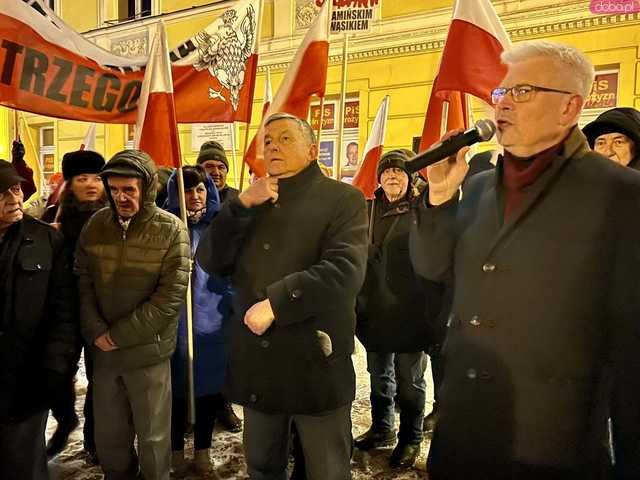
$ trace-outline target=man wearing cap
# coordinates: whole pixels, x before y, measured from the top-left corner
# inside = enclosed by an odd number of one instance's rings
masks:
[[[365,284],[358,297],[356,334],[367,350],[367,363],[371,381],[371,408],[372,424],[369,430],[355,440],[356,447],[365,450],[394,445],[396,441],[394,399],[398,402],[401,414],[397,445],[391,455],[390,463],[392,467],[412,467],[419,453],[423,434],[423,420],[426,391],[424,376],[427,363],[425,354],[431,342],[429,317],[435,319],[440,309],[440,287],[434,284],[428,285],[419,282],[412,268],[408,248],[408,242],[411,220],[410,212],[414,199],[410,175],[406,168],[407,154],[401,150],[394,150],[381,156],[377,171],[380,185],[371,204],[370,213],[369,251]]]
[[[23,180],[12,165],[4,160],[0,160],[0,477],[4,480],[44,480],[48,478],[44,439],[47,414],[52,399],[58,396],[72,368],[76,343],[77,327],[74,323],[74,289],[71,265],[63,247],[62,236],[47,224],[23,214],[23,196],[20,184]]]
[[[355,376],[351,356],[354,346],[355,298],[363,283],[366,258],[366,207],[362,194],[353,187],[325,177],[318,167],[315,135],[308,122],[285,113],[276,113],[265,121],[264,153],[269,177],[260,178],[233,200],[226,203],[207,229],[198,246],[197,258],[205,272],[231,276],[235,293],[226,384],[231,400],[244,406],[244,451],[251,480],[284,480],[287,476],[291,423],[296,425],[304,453],[307,478],[311,480],[345,480],[350,478],[351,430],[350,409],[355,393]]]
[[[636,170],[640,170],[640,111],[629,107],[612,108],[598,116],[596,120],[586,125],[583,129],[591,148],[595,151],[607,157],[611,160],[623,166],[627,166]]]
[[[98,152],[83,150],[66,153],[63,157],[62,172],[65,182],[58,204],[52,206],[55,224],[64,235],[65,247],[73,257],[77,240],[85,223],[94,213],[108,205],[102,181],[98,175],[105,163],[104,158]],[[75,371],[69,376],[67,387],[52,405],[52,414],[58,424],[56,430],[47,444],[47,455],[51,458],[64,449],[70,434],[79,423],[75,410]],[[92,404],[93,378],[93,365],[90,355],[86,355],[84,360],[86,377],[88,382],[84,405],[84,425],[83,429],[84,447],[92,462],[96,463],[96,453],[94,437],[94,424]],[[81,340],[77,350],[76,364],[79,359],[82,346]]]
[[[197,158],[197,163],[203,166],[207,172],[212,178],[218,190],[221,204],[238,196],[238,190],[226,184],[226,180],[229,169],[229,163],[224,149],[221,144],[215,141],[208,141],[202,144],[199,154]]]
[[[90,349],[94,364],[94,403],[95,437],[98,456],[107,480],[135,479],[139,473],[147,480],[168,480],[170,468],[170,426],[171,394],[170,359],[175,348],[179,313],[184,300],[189,272],[189,240],[185,225],[175,216],[158,208],[155,204],[157,181],[156,166],[146,153],[134,150],[125,150],[114,155],[101,172],[110,206],[99,211],[87,222],[79,238],[76,251],[76,270],[79,280],[82,334]],[[137,456],[134,449],[134,439],[137,435]]]

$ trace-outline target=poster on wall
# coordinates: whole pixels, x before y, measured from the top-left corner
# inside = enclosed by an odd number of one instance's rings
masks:
[[[202,144],[207,141],[216,141],[222,145],[224,149],[228,151],[233,149],[232,132],[233,124],[221,123],[198,123],[192,124],[191,137],[191,150],[195,152],[199,151]]]
[[[357,129],[359,126],[359,100],[345,101],[344,122],[344,129]]]
[[[325,103],[323,106],[322,130],[333,130],[337,128],[335,120],[336,114],[336,103]],[[312,105],[310,109],[310,115],[311,125],[314,131],[317,131],[319,125],[320,117],[320,105]]]
[[[375,9],[380,5],[380,0],[358,0],[357,2],[352,0],[333,0],[333,8],[331,14],[331,33],[361,33],[370,31],[375,16]],[[322,4],[322,0],[316,0],[316,3]]]
[[[329,168],[333,168],[333,163],[335,147],[335,140],[321,140],[320,143],[319,153],[319,157],[320,163],[324,165]]]
[[[600,71],[596,73],[589,96],[587,98],[585,104],[584,109],[596,109],[611,108],[617,106],[618,78],[619,72],[616,70],[611,70],[609,71]]]

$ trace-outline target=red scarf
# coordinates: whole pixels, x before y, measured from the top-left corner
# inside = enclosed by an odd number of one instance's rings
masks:
[[[505,193],[505,202],[504,221],[506,222],[511,215],[521,208],[526,194],[526,188],[532,185],[552,164],[554,159],[560,154],[564,141],[530,157],[524,158],[515,156],[506,150],[503,156],[503,185]]]

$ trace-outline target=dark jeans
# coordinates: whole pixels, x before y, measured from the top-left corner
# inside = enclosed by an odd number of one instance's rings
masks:
[[[194,446],[195,450],[207,449],[211,447],[213,430],[215,425],[216,409],[218,403],[214,394],[209,396],[197,397],[195,402],[196,412],[196,422],[193,427],[194,431]],[[186,432],[188,406],[186,398],[172,397],[172,404],[171,431],[171,447],[172,451],[184,450],[184,436]]]
[[[0,424],[0,480],[48,480],[47,459],[45,449],[45,430],[48,411],[33,415],[20,423],[6,424]]]
[[[423,422],[426,393],[426,386],[424,375],[427,363],[426,357],[423,352],[395,353],[367,352],[367,364],[371,382],[372,429],[376,431],[392,430],[395,424],[394,397],[396,397],[400,408],[400,426],[398,436],[399,442],[407,444],[416,444],[421,442],[423,438]]]
[[[336,410],[317,415],[266,414],[244,407],[244,447],[249,476],[251,480],[286,480],[289,455],[289,445],[292,422],[295,422],[304,455],[307,480],[351,480],[350,463],[352,444],[350,411],[351,403]]]
[[[86,377],[88,382],[83,410],[84,418],[83,434],[84,440],[84,449],[90,452],[96,452],[95,437],[94,415],[93,406],[93,374],[94,366],[93,361],[87,353],[86,347],[84,360]]]

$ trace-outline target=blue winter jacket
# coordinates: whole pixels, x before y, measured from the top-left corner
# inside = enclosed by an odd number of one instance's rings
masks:
[[[227,355],[228,322],[231,316],[231,289],[229,279],[207,274],[196,261],[193,266],[192,281],[194,352],[194,377],[196,398],[221,392],[223,384]],[[187,344],[186,307],[183,307],[178,326],[177,346],[172,359],[172,392],[175,397],[186,398],[187,360]],[[211,178],[207,176],[207,192],[206,213],[197,224],[189,224],[189,229],[192,252],[196,251],[201,236],[220,208],[219,194]],[[168,194],[165,209],[178,216],[180,215],[177,178],[175,171],[169,179],[167,189]]]

